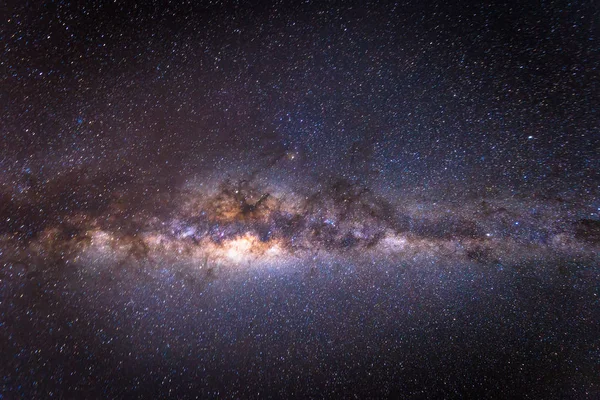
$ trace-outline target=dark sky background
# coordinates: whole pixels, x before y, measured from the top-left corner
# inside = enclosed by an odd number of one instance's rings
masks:
[[[600,7],[596,1],[445,2],[287,1],[7,1],[0,4],[0,350],[0,398],[286,398],[290,397],[429,398],[595,398],[600,396],[599,287],[600,199]]]
[[[3,154],[3,171],[19,175],[25,167],[41,177],[66,168],[123,168],[134,174],[147,172],[155,176],[188,175],[205,168],[227,168],[246,157],[256,164],[290,149],[302,154],[306,169],[318,174],[333,169],[344,176],[375,179],[384,186],[398,188],[455,186],[463,190],[487,185],[519,190],[590,189],[598,183],[598,6],[591,2],[464,4],[310,2],[268,3],[142,2],[136,5],[120,2],[25,2],[4,8],[2,30]]]

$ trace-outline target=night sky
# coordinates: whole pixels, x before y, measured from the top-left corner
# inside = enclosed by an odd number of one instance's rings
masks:
[[[285,1],[7,1],[0,5],[0,399],[291,398],[461,398],[600,399],[600,5],[594,1],[447,2]]]

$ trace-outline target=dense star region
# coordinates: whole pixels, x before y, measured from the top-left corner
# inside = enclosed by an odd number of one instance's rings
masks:
[[[538,3],[264,2],[86,1],[8,1],[0,16],[0,399],[95,398],[595,398],[600,396],[600,99],[598,26],[600,7],[591,1]]]

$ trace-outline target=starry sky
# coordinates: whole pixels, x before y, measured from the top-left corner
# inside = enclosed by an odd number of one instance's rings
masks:
[[[7,1],[0,8],[0,399],[92,398],[598,398],[600,391],[600,7],[593,1],[501,2],[273,1]]]

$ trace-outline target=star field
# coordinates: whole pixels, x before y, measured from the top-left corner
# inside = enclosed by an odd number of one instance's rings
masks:
[[[594,398],[600,395],[600,207],[598,6],[588,1],[533,3],[306,2],[40,1],[9,2],[0,15],[0,398]]]

